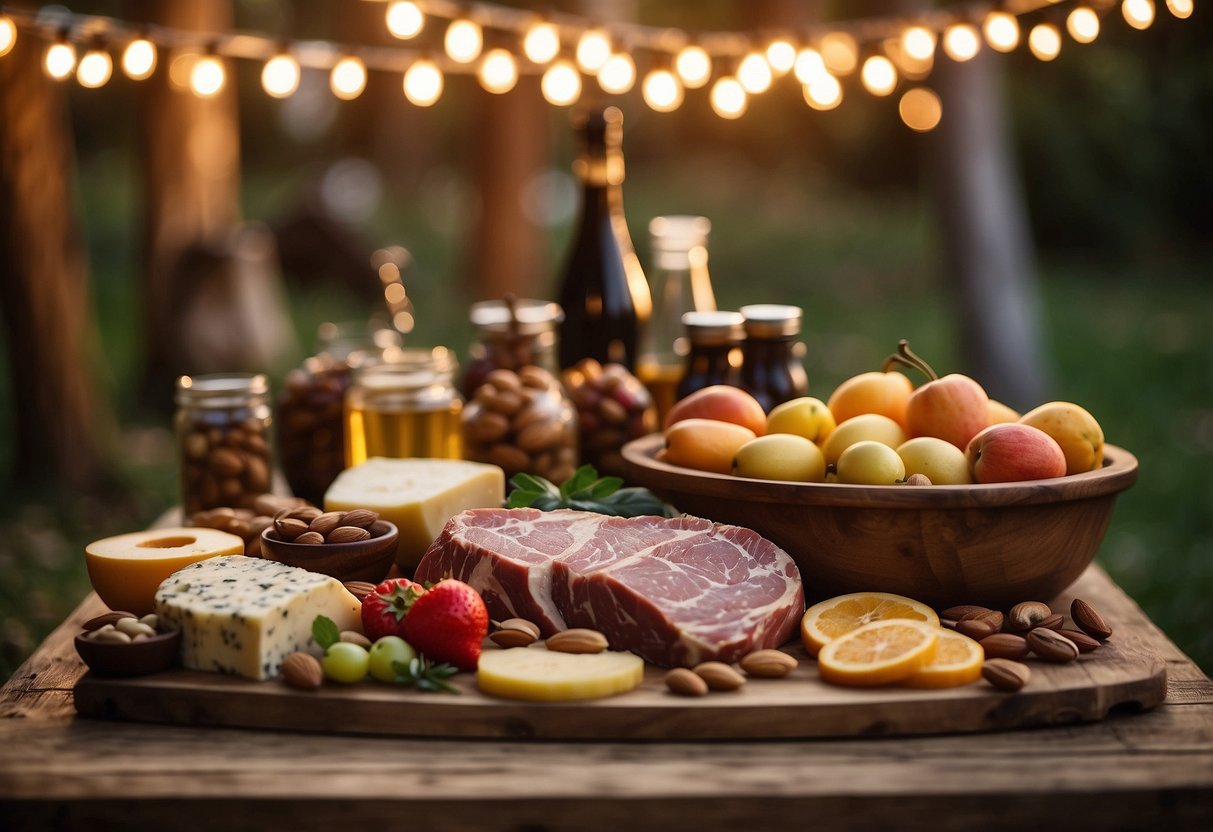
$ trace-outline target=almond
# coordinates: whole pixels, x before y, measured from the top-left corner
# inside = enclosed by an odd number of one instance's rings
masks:
[[[992,685],[1000,690],[1017,691],[1023,688],[1030,680],[1031,672],[1029,667],[1021,663],[1007,659],[996,658],[985,661],[982,668],[982,676]]]
[[[1046,661],[1057,662],[1068,662],[1077,658],[1080,651],[1075,643],[1052,629],[1039,627],[1029,632],[1026,638],[1027,645],[1038,657]]]
[[[985,638],[980,641],[986,658],[994,658],[1017,659],[1022,658],[1028,654],[1029,650],[1026,640],[1021,636],[1010,633],[996,633]]]
[[[295,538],[292,542],[299,544],[312,545],[325,543],[325,538],[317,532],[311,531],[306,531]]]
[[[349,591],[355,598],[361,602],[365,597],[373,592],[375,588],[374,584],[364,581],[348,581],[343,584],[347,591]]]
[[[1036,628],[1040,628],[1052,630],[1058,630],[1063,627],[1065,618],[1063,614],[1059,613],[1055,613],[1046,617],[1036,625]]]
[[[209,454],[207,458],[208,465],[215,473],[222,477],[236,477],[244,470],[245,465],[244,461],[238,453],[226,448],[215,448]]]
[[[745,678],[731,666],[719,661],[711,661],[698,664],[692,671],[704,681],[710,690],[717,691],[730,691],[738,689],[745,683]]]
[[[347,630],[339,632],[339,641],[355,644],[369,650],[372,645],[371,640],[363,634],[356,631]]]
[[[288,510],[287,515],[289,518],[303,521],[305,524],[310,522],[323,513],[321,509],[313,506],[302,506]]]
[[[694,672],[686,668],[674,668],[665,675],[664,681],[668,689],[675,694],[698,697],[706,695],[709,689],[706,681]]]
[[[284,682],[291,687],[303,690],[314,690],[320,687],[323,681],[323,670],[318,660],[307,652],[294,652],[285,657],[281,669],[281,674]]]
[[[1004,621],[1004,614],[998,611],[991,610],[977,615],[965,620],[982,621],[988,623],[996,634],[1003,629]]]
[[[1037,601],[1027,601],[1016,605],[1009,611],[1007,624],[1009,629],[1015,632],[1024,632],[1039,626],[1040,622],[1053,614],[1048,605]]]
[[[966,619],[958,622],[956,626],[956,631],[975,640],[980,641],[996,632],[996,628],[988,621],[977,619]]]
[[[369,509],[355,509],[345,512],[342,522],[342,525],[368,529],[372,525],[379,520],[379,514]]]
[[[749,676],[768,678],[776,678],[785,676],[792,672],[798,665],[798,661],[790,655],[779,650],[771,649],[764,649],[750,653],[741,659],[740,666]]]
[[[1099,641],[1103,641],[1110,637],[1112,630],[1096,610],[1089,603],[1077,598],[1072,601],[1070,611],[1071,617],[1078,628]]]
[[[125,611],[111,611],[97,616],[87,621],[83,624],[83,629],[90,632],[97,630],[107,624],[113,625],[118,621],[124,618],[134,618],[133,614]]]
[[[285,541],[292,541],[296,539],[301,535],[308,531],[307,523],[301,520],[293,518],[280,516],[274,520],[274,524],[278,537]]]
[[[323,536],[328,536],[330,532],[343,525],[344,512],[338,511],[334,511],[321,514],[310,521],[307,530],[316,532]]]
[[[363,528],[343,525],[336,528],[327,534],[326,541],[331,544],[357,542],[369,539],[371,535],[369,531]]]
[[[1060,629],[1057,632],[1074,642],[1081,653],[1085,653],[1092,652],[1100,646],[1100,642],[1086,633],[1078,630],[1070,629]]]
[[[928,486],[933,484],[929,477],[920,473],[914,473],[905,480],[905,484],[913,486]]]
[[[511,618],[496,624],[497,628],[503,630],[517,630],[522,631],[531,635],[533,639],[538,639],[541,634],[539,627],[532,622],[528,620],[520,618]]]
[[[603,652],[609,646],[606,637],[598,631],[581,628],[575,628],[556,633],[547,639],[545,645],[548,650],[567,653],[583,653],[590,654]]]
[[[945,609],[939,613],[940,617],[957,621],[965,620],[991,611],[989,608],[975,605],[959,605]]]

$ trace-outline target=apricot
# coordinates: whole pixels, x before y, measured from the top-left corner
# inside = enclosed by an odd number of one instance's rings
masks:
[[[677,422],[665,431],[666,449],[658,456],[662,461],[671,464],[719,474],[731,474],[735,457],[742,446],[757,437],[753,430],[730,422],[700,418],[688,418]]]
[[[838,424],[859,414],[876,413],[892,419],[904,428],[907,402],[913,389],[912,381],[902,373],[894,371],[873,371],[859,374],[841,383],[829,397],[827,405]]]
[[[861,441],[877,441],[894,449],[903,443],[907,438],[901,426],[891,418],[880,414],[867,413],[855,416],[839,424],[822,445],[822,451],[828,464],[835,464],[843,452],[851,445]]]
[[[820,482],[824,480],[826,468],[824,456],[818,446],[805,437],[788,433],[771,433],[754,439],[743,445],[737,452],[732,473],[739,476],[757,479],[803,482]]]
[[[692,418],[707,419],[731,423],[747,428],[756,436],[766,433],[766,415],[762,407],[754,397],[745,391],[728,385],[713,385],[694,392],[675,403],[666,416],[664,426],[667,430],[678,422]]]

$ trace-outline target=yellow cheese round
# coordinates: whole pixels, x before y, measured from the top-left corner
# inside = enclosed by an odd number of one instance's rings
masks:
[[[637,656],[623,652],[607,652],[595,654],[574,654],[551,651],[541,648],[519,647],[499,650],[491,649],[482,653],[479,659],[477,673],[477,686],[485,694],[506,698],[534,701],[572,701],[606,697],[630,691],[640,684],[644,675],[644,661]]]
[[[90,543],[85,550],[86,563],[91,583],[100,598],[112,609],[143,615],[153,611],[155,593],[162,582],[177,570],[196,562],[219,556],[244,555],[244,541],[234,534],[206,528],[166,528],[136,532],[107,538]]]

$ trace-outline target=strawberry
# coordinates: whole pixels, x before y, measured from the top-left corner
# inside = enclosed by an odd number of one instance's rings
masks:
[[[436,584],[413,602],[403,622],[403,636],[417,651],[433,662],[447,662],[463,670],[476,670],[483,640],[488,632],[488,613],[482,598],[470,585],[454,579],[446,579]]]
[[[403,630],[402,623],[412,604],[426,592],[423,586],[405,578],[396,578],[383,581],[363,598],[361,612],[364,633],[372,642],[388,635],[402,636]]]

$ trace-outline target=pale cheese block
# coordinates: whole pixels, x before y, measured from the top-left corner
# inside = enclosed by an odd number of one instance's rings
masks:
[[[624,652],[606,652],[594,654],[576,654],[551,651],[538,647],[518,647],[506,649],[484,651],[479,658],[477,672],[477,686],[483,693],[504,698],[532,701],[572,701],[607,697],[630,691],[643,682],[644,662],[639,656]]]
[[[395,459],[374,457],[341,473],[325,493],[324,506],[326,511],[343,511],[358,508],[367,508],[377,511],[383,519],[393,523],[400,529],[396,563],[410,576],[431,542],[435,540],[450,517],[471,508],[497,508],[503,504],[505,483],[502,469],[497,466],[468,461],[440,459]]]
[[[229,557],[200,562],[177,571],[162,583],[155,595],[155,610],[159,617],[182,629],[182,661],[185,668],[233,674],[260,681],[277,676],[286,655],[313,647],[312,626],[317,615],[325,615],[336,623],[338,629],[360,631],[360,602],[335,578],[267,560],[244,557]]]
[[[141,531],[102,539],[89,544],[85,547],[85,559],[90,580],[99,597],[112,609],[130,612],[140,616],[152,612],[154,596],[162,581],[178,570],[193,563],[216,557],[244,554],[244,542],[239,536],[214,529],[177,527]]]

